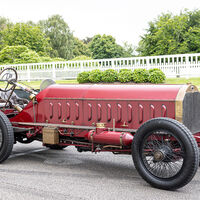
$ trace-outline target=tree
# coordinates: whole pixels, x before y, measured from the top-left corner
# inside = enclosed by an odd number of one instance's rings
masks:
[[[0,52],[0,62],[1,64],[24,63],[34,63],[38,62],[40,58],[38,54],[35,51],[28,49],[29,48],[23,45],[19,45],[17,46],[7,46],[3,48]]]
[[[0,17],[0,47],[3,43],[2,38],[2,31],[7,28],[7,27],[12,25],[13,24],[9,21],[10,20],[4,17]]]
[[[190,27],[190,29],[188,31],[185,35],[185,43],[186,43],[189,50],[188,53],[199,53],[200,51],[200,27]]]
[[[58,58],[51,58],[48,56],[41,56],[36,52],[23,45],[19,45],[17,46],[7,46],[3,48],[0,52],[0,64],[10,64],[35,63],[47,62],[60,61],[64,61],[64,59]]]
[[[52,48],[52,50],[49,54],[53,57],[60,57],[66,59],[71,59],[73,56],[73,35],[71,31],[70,30],[68,25],[60,15],[54,15],[45,20],[43,20],[39,22],[39,24],[46,35],[46,37],[50,38],[49,42]]]
[[[38,26],[38,24],[30,20],[25,23],[28,25],[34,27],[34,26]]]
[[[83,42],[83,43],[87,45],[92,41],[93,37],[87,37],[81,41]]]
[[[119,45],[116,43],[115,38],[114,38],[110,35],[106,35],[104,34],[103,36],[99,35],[95,35],[89,45],[89,47],[92,53],[92,57],[95,59],[111,58],[115,58],[122,57],[123,55],[123,48]]]
[[[90,58],[91,54],[90,50],[87,45],[82,42],[82,41],[75,37],[74,38],[74,44],[73,53],[73,57],[77,57],[83,55],[87,56],[88,58],[89,56]]]
[[[135,47],[134,49],[133,45],[129,44],[128,42],[124,42],[123,47],[123,57],[133,57],[134,55]]]
[[[47,53],[50,49],[50,47],[48,41],[48,40],[42,32],[39,27],[33,27],[23,23],[16,23],[15,25],[11,26],[9,26],[2,31],[1,48],[1,49],[7,46],[12,46],[23,45],[34,51],[35,51],[40,54],[47,54]]]
[[[9,19],[8,19],[4,17],[0,17],[0,31],[4,30],[4,29],[8,27],[6,26],[12,25],[12,24]]]
[[[71,61],[85,60],[92,60],[92,58],[84,55],[80,55],[82,56],[73,57],[75,58],[71,59]]]
[[[175,16],[169,13],[160,15],[156,20],[149,23],[149,28],[147,29],[147,33],[142,36],[141,40],[137,49],[140,55],[144,56],[155,55],[177,54],[184,53],[192,53],[199,52],[200,48],[199,47],[200,41],[199,43],[200,29],[200,11],[196,10],[192,12],[185,11]]]

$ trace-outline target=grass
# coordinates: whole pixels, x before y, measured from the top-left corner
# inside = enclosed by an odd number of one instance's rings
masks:
[[[190,83],[197,86],[199,89],[200,87],[200,77],[198,78],[188,78],[190,79],[184,78],[167,78],[165,84],[185,84]],[[34,88],[37,89],[39,88],[42,81],[33,81],[29,82],[21,82],[24,83],[27,85],[29,85]],[[58,84],[78,84],[77,80],[59,80],[55,82]]]
[[[20,83],[24,84],[23,83],[29,86],[30,86],[35,89],[39,89],[40,87],[40,85],[42,81],[29,81],[31,82],[23,81],[18,82]],[[79,83],[75,80],[59,80],[55,82],[58,84],[77,84]]]
[[[165,83],[168,84],[187,84],[189,83],[194,85],[198,87],[199,91],[200,89],[200,77],[196,77],[198,78],[187,78],[189,79],[185,78],[168,78]]]
[[[199,87],[200,87],[200,77],[198,78],[188,78],[190,79],[184,78],[168,78],[165,83],[170,84],[185,84],[190,83]]]
[[[200,77],[198,78],[188,78],[190,79],[184,78],[170,78],[166,79],[165,85],[166,84],[185,84],[190,83],[197,86],[200,90]],[[42,81],[38,81],[24,82],[23,81],[18,83],[23,83],[36,89],[39,89],[40,87],[40,85]],[[78,84],[77,80],[59,80],[55,82],[58,84]],[[2,82],[0,85],[1,86]]]

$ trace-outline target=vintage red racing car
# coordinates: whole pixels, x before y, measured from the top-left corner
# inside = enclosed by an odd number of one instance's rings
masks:
[[[54,149],[62,149],[71,145],[76,147],[79,152],[89,151],[94,152],[111,152],[115,154],[131,154],[136,168],[139,173],[148,183],[157,188],[163,189],[172,190],[182,187],[191,181],[197,171],[199,163],[200,127],[200,94],[197,87],[193,85],[93,85],[62,85],[52,84],[54,81],[44,81],[41,87],[41,91],[36,91],[18,83],[16,70],[12,68],[7,68],[0,72],[1,87],[0,114],[0,161],[1,163],[7,159],[11,153],[14,144],[18,142],[23,143],[30,143],[35,140],[42,142],[44,146]],[[17,86],[25,92],[31,94],[29,100],[17,96],[14,92]]]

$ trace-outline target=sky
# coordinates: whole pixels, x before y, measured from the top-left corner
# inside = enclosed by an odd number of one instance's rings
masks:
[[[83,39],[87,37],[91,37],[97,34],[102,34],[111,35],[116,38],[117,43],[122,44],[126,41],[136,47],[142,35],[143,35],[148,27],[148,22],[155,20],[160,14],[170,12],[174,14],[178,14],[185,9],[191,10],[200,9],[200,0],[127,0],[0,0],[0,16],[9,18],[12,22],[25,22],[30,20],[35,22],[46,19],[52,15],[57,14],[62,16],[69,26],[74,35],[80,39]]]

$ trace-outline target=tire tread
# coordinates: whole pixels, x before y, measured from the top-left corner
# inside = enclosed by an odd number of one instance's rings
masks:
[[[0,110],[0,120],[2,124],[1,123],[2,127],[1,128],[5,130],[1,130],[3,131],[1,132],[6,131],[7,136],[3,138],[7,139],[6,140],[5,143],[6,144],[6,148],[4,152],[0,152],[0,163],[1,163],[6,160],[9,156],[11,154],[14,142],[14,137],[13,128],[9,120],[6,115],[2,112]]]
[[[135,166],[140,175],[150,184],[153,186],[161,189],[174,190],[184,186],[190,182],[196,173],[199,165],[199,152],[197,144],[192,134],[188,128],[186,126],[175,120],[170,118],[158,117],[160,118],[155,118],[143,123],[134,136],[133,142],[132,145],[132,155]],[[141,134],[140,131],[144,126],[150,126],[148,125],[154,121],[154,122],[161,123],[159,122],[164,120],[167,121],[167,122],[172,124],[172,126],[177,126],[183,133],[187,138],[191,145],[194,152],[192,156],[191,154],[193,162],[189,165],[191,165],[190,170],[191,173],[187,173],[187,175],[185,175],[185,180],[176,185],[170,185],[160,186],[155,183],[152,183],[149,179],[145,177],[142,171],[138,165],[138,160],[136,159],[138,152],[135,152],[134,144],[135,145],[139,145],[137,144],[136,144],[138,140],[141,136],[139,135]]]

